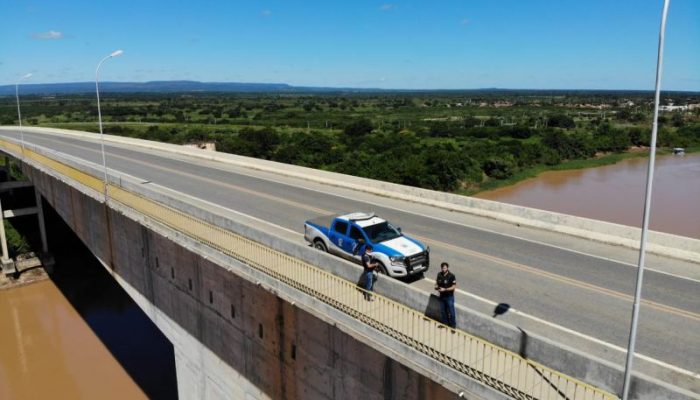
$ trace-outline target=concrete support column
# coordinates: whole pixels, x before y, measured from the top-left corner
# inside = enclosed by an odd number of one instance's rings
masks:
[[[10,179],[10,171],[11,169],[10,164],[10,160],[9,156],[5,156],[4,159],[4,163],[3,170],[5,171],[6,175],[6,180],[9,181]]]
[[[36,201],[37,215],[42,243],[42,253],[48,253],[48,248],[46,231],[42,203],[42,197],[38,190],[34,186],[34,190]]]
[[[0,263],[2,267],[3,272],[7,275],[14,273],[14,265],[13,261],[9,258],[9,254],[7,244],[6,235],[4,227],[4,217],[1,200],[0,201],[0,244],[2,252],[0,256]]]
[[[9,255],[8,250],[5,230],[4,225],[4,219],[1,200],[0,201],[0,219],[2,222],[0,225],[0,239],[2,251],[2,254],[0,260],[4,265],[9,259]]]

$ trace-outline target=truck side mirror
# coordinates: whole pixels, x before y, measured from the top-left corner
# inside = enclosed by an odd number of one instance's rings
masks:
[[[401,227],[397,227],[398,232],[401,233],[402,233],[402,231]]]

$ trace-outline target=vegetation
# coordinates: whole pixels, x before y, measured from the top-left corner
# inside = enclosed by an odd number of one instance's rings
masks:
[[[604,92],[470,91],[466,92],[414,92],[307,94],[105,94],[102,100],[102,114],[106,133],[180,144],[213,141],[219,151],[227,152],[438,190],[471,193],[512,183],[549,169],[576,168],[614,162],[634,147],[649,146],[652,112],[652,94],[644,92]],[[92,95],[25,97],[22,101],[24,124],[98,131],[95,101]],[[662,113],[659,119],[658,146],[663,147],[700,147],[700,106],[694,109]],[[13,97],[0,98],[0,125],[16,124],[16,107]],[[685,105],[700,104],[700,93],[665,93],[664,104]]]
[[[31,248],[27,239],[15,229],[13,225],[6,220],[3,220],[6,236],[9,255],[12,258],[16,257],[18,254],[22,254],[31,251]]]
[[[8,248],[9,256],[14,257],[19,254],[25,253],[32,250],[28,240],[20,233],[14,227],[9,219],[3,219],[3,221],[6,237]],[[10,174],[14,180],[22,180],[24,177],[17,163],[10,163]],[[5,159],[0,159],[0,166],[5,166]]]

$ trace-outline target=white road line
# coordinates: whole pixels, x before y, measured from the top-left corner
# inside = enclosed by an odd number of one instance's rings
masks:
[[[162,186],[158,184],[148,183],[150,185],[156,185],[182,196],[183,197],[191,199],[192,202],[199,202],[238,215],[272,227],[276,229],[282,230],[292,234],[296,236],[304,236],[298,232],[264,220],[251,215],[246,214],[226,207],[219,204],[210,202],[206,200],[181,192]],[[123,175],[130,176],[132,175],[125,174],[120,172]]]
[[[486,232],[496,235],[506,237],[560,250],[571,253],[578,254],[597,259],[611,262],[631,267],[636,269],[638,265],[602,256],[587,253],[527,238],[517,236],[495,231],[485,228],[472,226],[434,216],[427,215],[386,205],[377,205],[380,207],[412,215],[430,219],[479,231]],[[302,188],[306,190],[346,200],[352,200],[367,204],[367,201],[352,199],[339,195],[304,186],[298,186],[275,179],[265,177],[265,178],[249,173],[242,172],[233,168],[226,169],[216,166],[207,165],[207,168],[217,169],[224,172],[239,174],[252,178],[275,182],[281,185],[297,189]],[[650,271],[680,279],[691,281],[700,284],[700,280],[650,268],[646,268],[645,271]],[[208,164],[218,164],[209,160]],[[267,174],[274,174],[268,171]]]
[[[559,325],[553,323],[523,312],[511,307],[507,312],[516,314],[523,317],[539,323],[579,337],[621,352],[626,353],[627,349],[618,346]],[[700,373],[696,373],[645,355],[636,351],[635,357],[640,358],[665,368],[674,370],[674,371],[688,375],[694,378],[700,378]],[[475,299],[491,306],[497,306],[499,303],[493,301],[471,293],[458,289],[455,291],[465,296]],[[436,281],[426,277],[425,281],[434,284]]]

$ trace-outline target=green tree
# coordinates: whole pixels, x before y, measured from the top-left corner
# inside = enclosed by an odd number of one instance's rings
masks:
[[[575,121],[570,117],[566,115],[562,114],[557,114],[548,118],[548,127],[555,127],[567,129],[575,128]]]
[[[674,127],[680,127],[684,126],[685,122],[682,113],[678,112],[675,112],[671,118],[671,121]]]
[[[345,136],[354,137],[361,137],[366,135],[372,132],[373,126],[370,120],[366,118],[362,118],[348,124],[344,129]]]
[[[272,128],[265,128],[258,130],[250,128],[245,128],[238,134],[238,140],[234,142],[234,152],[238,154],[259,158],[268,159],[272,158],[274,152],[277,146],[280,142],[280,137],[276,130]]]
[[[499,179],[506,179],[512,176],[516,169],[516,165],[512,156],[510,155],[506,155],[502,157],[494,157],[490,158],[484,162],[482,167],[486,175],[492,178]]]
[[[435,122],[431,124],[427,134],[431,137],[454,137],[453,133],[451,128],[447,122],[439,121],[441,122]]]

